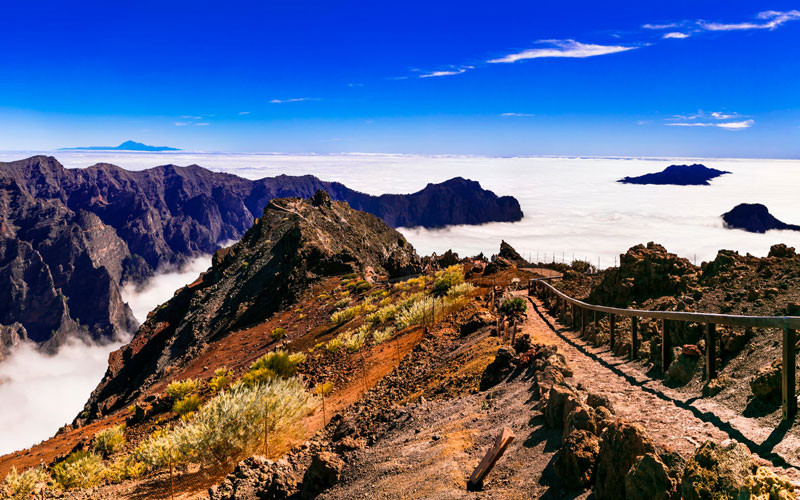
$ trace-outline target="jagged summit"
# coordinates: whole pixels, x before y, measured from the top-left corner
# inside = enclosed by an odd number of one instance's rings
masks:
[[[165,376],[171,366],[185,363],[199,355],[205,345],[224,337],[227,332],[259,323],[280,309],[293,304],[308,287],[325,277],[353,273],[369,276],[382,275],[393,277],[421,272],[420,260],[413,248],[402,236],[375,216],[352,209],[345,202],[331,202],[326,192],[319,190],[312,199],[290,198],[273,199],[251,229],[235,245],[220,250],[214,255],[212,267],[195,283],[178,291],[172,300],[152,313],[129,344],[111,355],[109,370],[87,405],[88,414],[96,416],[119,407]]]

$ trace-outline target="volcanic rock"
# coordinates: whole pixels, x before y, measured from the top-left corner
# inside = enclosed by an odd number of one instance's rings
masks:
[[[531,265],[509,244],[503,240],[501,241],[500,250],[497,256],[503,258],[510,262],[518,267],[527,267]]]
[[[515,352],[510,346],[501,346],[498,350],[494,360],[488,365],[482,374],[479,387],[482,392],[496,385],[509,376],[515,367],[514,362]]]
[[[301,497],[308,499],[314,498],[320,493],[338,482],[345,464],[338,454],[323,451],[316,454],[312,457],[311,463],[304,475],[302,484]]]
[[[224,336],[229,332],[262,322],[280,309],[294,303],[311,284],[324,277],[363,272],[368,269],[391,277],[420,273],[420,261],[413,248],[400,233],[388,227],[375,216],[354,210],[342,201],[315,205],[312,201],[295,198],[281,198],[270,202],[256,223],[237,244],[215,257],[213,266],[195,285],[180,289],[172,299],[151,315],[129,344],[111,354],[108,371],[85,407],[90,416],[94,416],[120,407],[167,374],[171,366],[184,364],[198,356],[207,344]]]
[[[670,476],[670,470],[655,453],[647,453],[640,458],[631,468],[625,477],[625,500],[680,500],[680,495],[678,491],[679,482]]]
[[[703,500],[711,498],[737,498],[739,493],[746,485],[748,476],[756,470],[756,465],[749,451],[745,445],[731,441],[719,444],[707,440],[697,451],[687,464],[681,485],[681,492],[684,500]]]
[[[760,399],[769,400],[775,400],[779,399],[781,395],[782,383],[781,377],[782,363],[782,359],[776,359],[771,364],[761,367],[750,380],[750,387],[753,394]]]
[[[564,443],[555,458],[554,467],[558,476],[567,487],[574,488],[582,488],[591,484],[594,480],[600,446],[600,439],[592,433],[584,430],[576,430],[568,435]]]
[[[266,500],[274,500],[285,499],[297,491],[297,481],[294,469],[286,460],[272,461],[259,456],[253,456],[239,463],[231,474],[227,476],[220,484],[209,489],[209,500],[249,500],[253,499]]]
[[[602,441],[598,457],[598,464],[595,489],[595,494],[599,500],[625,498],[625,477],[633,465],[645,454],[655,452],[655,445],[640,425],[631,423],[620,418],[610,424],[602,434]]]

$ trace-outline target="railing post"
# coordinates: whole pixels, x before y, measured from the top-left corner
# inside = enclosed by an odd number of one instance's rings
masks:
[[[593,335],[593,342],[597,343],[597,335],[599,331],[599,316],[597,311],[595,310],[593,313],[594,330]]]
[[[616,334],[616,322],[614,314],[609,314],[609,339],[610,347],[613,352],[615,346]]]
[[[574,331],[577,327],[577,317],[576,312],[577,308],[575,303],[571,303],[571,326]]]
[[[510,345],[513,347],[515,343],[517,331],[517,321],[515,318],[512,325],[512,330],[511,334]]]
[[[708,322],[706,332],[706,370],[707,380],[710,381],[716,377],[716,324]]]
[[[632,320],[631,327],[631,359],[636,361],[639,347],[638,330],[638,318],[632,315],[631,320]]]
[[[795,362],[796,364],[795,337],[796,331],[784,326],[783,333],[782,382],[782,395],[783,421],[792,421],[797,413],[797,401],[795,389]]]
[[[581,337],[585,339],[586,329],[587,319],[586,310],[585,308],[581,307]]]
[[[671,338],[668,330],[668,326],[670,322],[667,320],[662,320],[662,370],[665,375],[672,360],[672,351]]]

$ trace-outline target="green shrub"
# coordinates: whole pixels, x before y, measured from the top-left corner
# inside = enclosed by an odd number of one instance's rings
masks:
[[[433,287],[434,294],[440,296],[446,294],[449,289],[464,282],[464,278],[463,267],[459,265],[454,265],[436,272]]]
[[[107,467],[106,478],[112,483],[119,483],[125,480],[133,479],[134,480],[139,478],[147,471],[147,464],[139,460],[133,455],[128,455],[119,457]]]
[[[195,394],[191,394],[175,402],[172,409],[176,413],[184,420],[188,419],[199,407],[201,403],[200,397]]]
[[[186,436],[180,435],[173,429],[161,429],[155,431],[147,438],[140,442],[132,454],[134,460],[138,461],[145,464],[151,469],[158,469],[177,465],[187,460],[187,452],[191,452],[181,440]]]
[[[295,353],[291,354],[282,350],[278,350],[266,354],[253,363],[248,372],[241,378],[241,383],[250,386],[267,382],[275,378],[286,378],[294,376],[297,370],[297,367],[305,361],[306,357],[304,353]]]
[[[213,394],[226,390],[230,385],[233,374],[226,367],[222,367],[215,370],[214,377],[209,381],[209,386]]]
[[[570,267],[577,272],[582,273],[593,273],[597,272],[597,267],[590,262],[586,260],[573,260]]]
[[[365,280],[361,280],[356,283],[354,287],[354,292],[359,293],[365,292],[371,289],[373,286],[372,284]]]
[[[275,327],[270,334],[270,337],[275,340],[279,340],[283,338],[287,335],[287,330],[281,327]]]
[[[0,490],[1,497],[13,500],[21,500],[28,499],[37,494],[48,484],[49,477],[42,467],[35,467],[27,470],[22,473],[18,473],[15,467],[12,467],[10,472],[6,476]]]
[[[362,308],[361,306],[354,306],[338,311],[331,315],[331,322],[337,325],[341,325],[351,320],[357,316],[361,312]]]
[[[343,280],[350,280],[354,279],[358,277],[358,274],[354,273],[348,273],[341,276],[342,281]]]
[[[337,352],[343,347],[343,342],[341,338],[337,336],[326,343],[325,346],[326,351],[332,353]]]
[[[55,484],[61,489],[66,490],[76,488],[88,488],[98,486],[103,480],[106,474],[106,470],[99,455],[81,451],[76,451],[71,454],[64,460],[58,463],[52,467],[51,472]]]
[[[518,297],[514,297],[504,301],[500,307],[501,312],[507,315],[511,315],[519,313],[523,313],[527,310],[527,305],[525,299]]]
[[[341,309],[349,305],[352,299],[348,298],[344,298],[334,303],[334,308],[337,309]]]
[[[122,424],[99,431],[94,435],[93,444],[94,451],[105,457],[107,457],[123,449],[125,444],[125,438],[124,433],[126,425]]]
[[[173,401],[178,401],[193,393],[198,391],[200,387],[199,381],[194,379],[188,379],[180,381],[174,381],[169,384],[166,389],[166,396]]]

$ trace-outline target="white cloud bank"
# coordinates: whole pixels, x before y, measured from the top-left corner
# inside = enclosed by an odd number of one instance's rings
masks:
[[[689,38],[690,35],[686,33],[678,32],[670,32],[663,35],[662,38],[667,39],[682,39]]]
[[[504,57],[488,60],[487,63],[513,63],[522,60],[541,58],[584,58],[628,51],[638,48],[631,46],[608,45],[586,44],[570,39],[566,40],[542,40],[538,42],[540,43],[552,45],[552,47],[530,49],[520,52],[509,54]]]
[[[499,116],[504,117],[530,117],[535,116],[534,114],[526,113],[510,112],[506,112],[508,113],[503,113]]]
[[[452,70],[448,70],[436,71],[419,75],[419,78],[428,78],[435,77],[450,76],[457,75],[465,73],[468,69],[474,69],[474,66],[465,66]]]
[[[766,29],[772,30],[777,28],[789,21],[800,20],[800,11],[796,10],[788,11],[784,12],[783,11],[763,11],[756,16],[761,22],[722,23],[715,22],[699,21],[698,25],[702,28],[709,31],[734,31],[743,30]]]
[[[32,342],[23,343],[12,349],[8,356],[0,364],[0,455],[29,447],[52,436],[62,426],[72,421],[82,409],[89,396],[102,378],[108,367],[108,355],[130,339],[126,338],[105,345],[89,344],[74,338],[61,347],[55,355],[48,355],[38,350]],[[182,269],[158,274],[141,287],[125,286],[122,291],[124,300],[130,305],[139,322],[146,320],[147,313],[173,296],[177,289],[193,281],[210,266],[211,256],[199,256]]]
[[[749,128],[754,125],[755,122],[752,118],[747,120],[732,122],[683,122],[667,123],[664,125],[670,126],[693,127],[716,127],[731,130],[737,130]]]

